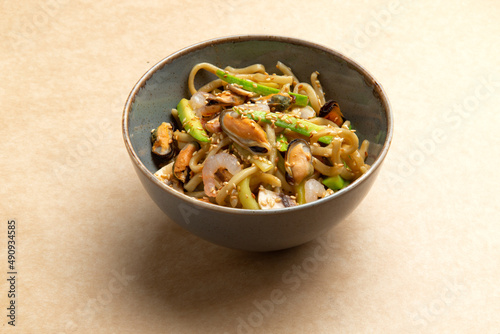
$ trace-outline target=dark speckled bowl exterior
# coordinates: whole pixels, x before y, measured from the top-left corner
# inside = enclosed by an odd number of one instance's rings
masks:
[[[322,46],[293,38],[272,36],[233,36],[206,41],[181,50],[165,58],[148,71],[134,87],[126,103],[123,118],[123,133],[125,144],[139,178],[150,196],[169,218],[190,232],[213,243],[231,248],[252,251],[269,251],[289,248],[311,241],[343,220],[357,207],[368,192],[377,176],[392,140],[393,122],[389,102],[382,88],[366,70],[343,55]],[[312,71],[318,71],[327,98],[338,101],[344,114],[355,125],[360,141],[367,138],[371,143],[368,160],[372,167],[367,173],[347,187],[326,198],[300,206],[275,210],[258,211],[222,207],[196,200],[178,192],[159,182],[153,175],[157,168],[152,159],[149,139],[150,131],[163,121],[173,120],[169,110],[175,107],[181,98],[190,96],[187,86],[187,78],[192,67],[199,62],[208,62],[220,67],[230,66],[241,67],[260,62],[271,72],[278,60],[290,66],[299,79],[308,81]],[[200,72],[197,78],[197,87],[211,78],[209,74]]]

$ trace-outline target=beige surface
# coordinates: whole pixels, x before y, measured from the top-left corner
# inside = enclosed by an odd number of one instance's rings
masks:
[[[15,2],[3,0],[0,22],[0,96],[1,108],[0,272],[1,332],[36,333],[488,333],[500,334],[500,262],[499,167],[500,7],[497,1],[317,1],[313,3],[284,1],[233,1],[229,3],[200,1],[138,2],[44,0]],[[269,254],[249,254],[214,246],[191,235],[167,220],[146,194],[135,175],[122,141],[120,126],[122,107],[132,86],[149,67],[176,50],[209,38],[242,33],[279,34],[310,40],[346,53],[368,69],[384,86],[395,112],[395,137],[379,179],[363,203],[346,221],[315,242],[291,250]],[[11,217],[18,220],[18,272],[17,327],[6,326],[6,224]]]

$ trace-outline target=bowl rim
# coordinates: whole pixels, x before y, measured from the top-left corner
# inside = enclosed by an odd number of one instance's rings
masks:
[[[365,68],[350,58],[336,51],[322,45],[293,37],[270,35],[260,35],[249,34],[245,35],[234,35],[214,38],[199,42],[183,48],[165,57],[148,70],[137,82],[132,89],[126,101],[122,117],[122,133],[126,148],[133,162],[144,175],[158,187],[170,194],[197,207],[210,210],[232,214],[251,215],[273,215],[293,211],[303,210],[320,205],[339,197],[364,183],[380,166],[387,155],[393,136],[393,115],[390,103],[382,86]],[[272,41],[302,46],[316,49],[333,55],[343,60],[352,68],[361,74],[365,80],[372,84],[374,89],[379,95],[387,120],[387,134],[380,153],[367,172],[346,187],[326,197],[316,201],[292,207],[263,210],[256,210],[227,207],[204,202],[179,192],[158,180],[146,167],[133,149],[128,129],[130,113],[137,93],[156,72],[176,59],[195,51],[218,44],[241,42],[248,41]]]

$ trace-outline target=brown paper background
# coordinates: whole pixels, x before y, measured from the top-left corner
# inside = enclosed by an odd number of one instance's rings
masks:
[[[0,221],[0,307],[1,332],[43,333],[500,333],[500,259],[499,168],[500,6],[497,1],[407,1],[213,1],[133,1],[45,0],[17,2],[2,0],[0,24],[0,117]],[[120,126],[123,105],[133,85],[152,65],[176,50],[210,38],[245,33],[285,35],[309,40],[345,53],[370,71],[383,84],[395,112],[395,138],[377,182],[360,207],[345,221],[317,240],[295,249],[267,254],[251,254],[218,247],[187,233],[165,217],[145,193],[134,172],[123,143]],[[17,327],[7,326],[7,220],[17,220]]]

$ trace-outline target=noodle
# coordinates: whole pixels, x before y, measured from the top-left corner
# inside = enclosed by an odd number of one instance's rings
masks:
[[[270,124],[265,124],[265,129],[267,136],[268,139],[271,144],[271,149],[269,155],[269,160],[273,166],[270,171],[274,171],[275,161],[276,163],[277,158],[276,139],[274,130]]]
[[[216,154],[222,147],[226,146],[231,142],[229,138],[227,137],[223,138],[225,139],[220,140],[218,144],[216,146],[209,150],[209,152],[206,158]]]
[[[207,63],[200,63],[196,65],[195,65],[191,71],[188,80],[188,87],[191,93],[191,94],[195,94],[197,91],[194,85],[194,79],[196,75],[199,70],[203,69],[207,70],[211,72],[215,71],[217,69],[214,65]]]
[[[307,191],[320,191],[323,183],[326,197],[337,191],[326,182],[329,178],[339,178],[352,182],[371,169],[365,162],[370,145],[366,139],[360,142],[349,120],[345,119],[338,109],[328,109],[333,101],[327,101],[316,71],[312,72],[309,83],[299,81],[290,67],[278,61],[276,67],[283,75],[267,73],[263,64],[254,64],[240,68],[228,66],[223,70],[209,63],[199,63],[192,68],[187,81],[190,93],[204,92],[189,100],[184,99],[188,107],[182,107],[180,103],[178,108],[189,108],[193,110],[172,109],[172,115],[181,127],[167,125],[166,129],[180,128],[172,133],[169,142],[168,131],[160,133],[160,127],[153,132],[152,140],[168,140],[152,147],[160,148],[171,147],[165,155],[165,166],[156,172],[155,176],[162,182],[187,195],[214,204],[236,208],[270,208],[277,203],[286,203],[287,207],[305,203],[304,197],[309,198],[323,197]],[[207,82],[197,90],[194,84],[196,75],[202,69],[220,77]],[[315,187],[305,187],[305,182],[314,179]],[[336,118],[328,117],[329,112],[340,113]],[[325,105],[321,117],[319,111]],[[262,206],[257,203],[257,195]],[[188,120],[186,113],[191,113]]]
[[[232,73],[239,74],[249,74],[260,73],[264,74],[266,73],[265,68],[262,64],[255,64],[242,68],[234,68],[230,66],[225,67],[224,70]]]
[[[329,126],[327,125],[334,127],[334,128],[338,128],[339,126],[330,120],[320,117],[316,117],[309,120],[309,121],[315,124],[320,125]]]
[[[283,62],[278,61],[276,67],[284,74],[292,77],[293,79],[293,85],[297,85],[299,82],[299,81],[292,71],[291,68],[282,63]]]
[[[174,137],[177,142],[189,143],[194,141],[192,136],[187,133],[179,131],[175,131],[174,133]]]
[[[200,183],[201,185],[202,180],[202,176],[201,173],[199,173],[195,175],[184,185],[184,189],[189,192],[193,192]]]
[[[324,175],[331,176],[335,176],[339,174],[344,167],[344,165],[342,164],[337,164],[334,166],[328,166],[323,163],[318,159],[314,157],[313,158],[313,164],[315,169],[319,172]]]
[[[332,154],[330,158],[332,164],[343,164],[340,153],[340,148],[342,144],[343,139],[340,137],[338,137],[333,139],[329,146],[330,146],[332,150]]]
[[[369,141],[368,140],[364,140],[361,145],[359,149],[359,153],[363,159],[364,162],[368,153],[369,143]]]
[[[236,187],[237,184],[247,177],[253,174],[257,171],[257,167],[253,166],[248,168],[247,168],[234,175],[226,185],[221,188],[216,197],[216,202],[220,205],[222,205],[224,200],[228,195],[230,190]]]
[[[312,145],[311,148],[312,154],[318,156],[329,157],[333,155],[333,151],[331,147],[326,147],[316,146]]]
[[[311,75],[311,84],[319,100],[320,105],[324,105],[325,103],[325,99],[323,90],[319,80],[317,78],[319,74],[318,72],[313,72]]]
[[[214,80],[201,87],[198,91],[205,92],[210,92],[214,90],[219,87],[220,87],[224,85],[224,83],[221,79],[218,79]],[[194,85],[193,86],[194,88]]]
[[[293,83],[293,77],[289,76],[288,76],[267,75],[259,73],[255,73],[257,74],[241,74],[235,75],[239,78],[241,78],[257,82],[258,83],[275,83],[280,85],[291,84]]]
[[[199,164],[198,165],[199,162],[203,157],[206,153],[207,149],[207,146],[197,151],[190,160],[189,163],[189,167],[193,173],[199,173],[202,171],[203,167],[203,163]]]
[[[251,179],[251,187],[253,188],[258,185],[261,184],[268,184],[274,187],[280,187],[282,186],[282,182],[279,177],[276,176],[268,173],[264,173],[260,172],[253,175]]]
[[[308,97],[311,104],[311,105],[316,112],[316,114],[318,114],[320,109],[320,100],[317,95],[316,92],[310,84],[304,83],[298,83],[300,84],[296,85],[293,91],[294,93],[298,93],[305,92]]]
[[[184,193],[188,196],[196,198],[202,198],[206,195],[204,191],[198,191],[194,192],[190,192]]]
[[[292,186],[288,184],[285,177],[281,172],[280,170],[277,170],[275,174],[280,180],[281,182],[281,186],[283,189],[284,190],[288,192],[293,192],[294,190]]]

